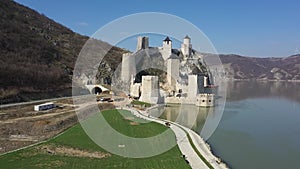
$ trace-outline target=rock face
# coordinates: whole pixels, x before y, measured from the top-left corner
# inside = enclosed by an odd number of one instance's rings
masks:
[[[261,58],[245,57],[237,55],[220,55],[220,58],[223,64],[227,78],[232,79],[245,79],[268,80],[285,80],[300,81],[300,53],[299,55],[295,55],[283,58]]]

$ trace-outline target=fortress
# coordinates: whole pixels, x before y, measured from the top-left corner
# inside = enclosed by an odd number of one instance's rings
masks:
[[[200,53],[192,49],[191,38],[187,36],[184,38],[180,49],[172,49],[172,40],[167,36],[163,41],[161,47],[149,47],[149,38],[140,36],[137,40],[137,47],[135,53],[126,53],[122,55],[121,74],[120,74],[122,82],[130,86],[128,93],[130,96],[141,101],[148,102],[153,104],[162,103],[181,103],[194,104],[203,107],[209,107],[214,106],[215,98],[215,90],[209,77],[210,72],[204,62]],[[149,69],[154,67],[165,72],[158,75],[153,75]]]

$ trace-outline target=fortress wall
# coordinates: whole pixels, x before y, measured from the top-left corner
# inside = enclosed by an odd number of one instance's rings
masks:
[[[167,62],[167,81],[169,85],[170,85],[173,90],[176,90],[176,83],[179,78],[179,59],[168,59]]]
[[[141,94],[141,96],[139,100],[144,102],[151,103],[153,104],[158,103],[159,99],[159,85],[158,76],[142,76]]]
[[[134,55],[133,55],[129,53],[125,53],[124,55],[123,53],[122,60],[122,64],[121,77],[122,81],[127,82],[129,82],[133,74],[135,77],[136,71],[136,66],[135,59]]]
[[[189,75],[188,78],[188,98],[196,98],[197,95],[199,91],[198,90],[198,76],[196,75]]]
[[[132,85],[130,89],[130,95],[135,98],[138,98],[140,95],[140,90],[141,84],[140,83],[136,83]]]
[[[215,100],[215,96],[214,94],[210,94],[202,93],[204,94],[199,94],[197,100],[197,104],[195,104],[201,107],[210,107],[214,106]]]

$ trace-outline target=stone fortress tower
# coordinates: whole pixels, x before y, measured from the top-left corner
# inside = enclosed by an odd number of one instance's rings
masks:
[[[196,98],[198,93],[199,93],[198,82],[198,76],[196,75],[189,75],[188,78],[188,98]]]
[[[207,69],[203,69],[201,73],[197,72],[195,75],[194,71],[195,65],[199,65],[198,69],[199,71],[204,64],[201,54],[193,51],[190,37],[186,36],[183,40],[180,49],[172,49],[172,40],[168,37],[165,38],[161,47],[149,47],[149,37],[138,37],[137,50],[133,53],[129,53],[123,54],[122,61],[121,80],[131,86],[129,93],[132,97],[141,101],[148,102],[154,104],[159,103],[161,99],[168,103],[181,103],[194,104],[198,106],[209,107],[214,105],[214,95],[211,91],[212,86],[209,81]],[[146,75],[141,75],[141,82],[137,83],[135,81],[137,70],[136,63],[144,57],[147,58],[163,58],[158,62],[154,62],[154,64],[165,65],[167,74],[165,84],[160,87],[158,76]],[[146,65],[151,64],[146,61],[141,65]],[[147,49],[147,51],[143,50]]]
[[[181,45],[181,51],[184,57],[184,58],[188,58],[191,54],[192,48],[191,42],[191,38],[188,36],[187,36],[183,39],[183,43]]]
[[[139,100],[144,102],[153,103],[158,103],[159,101],[159,85],[158,76],[142,76],[142,80],[141,91],[142,91],[141,96]]]
[[[165,60],[166,60],[171,56],[172,52],[172,42],[169,37],[166,37],[163,41],[163,45],[161,49],[161,53],[164,59]]]
[[[130,53],[126,53],[122,55],[122,63],[121,67],[122,65],[121,77],[122,81],[127,82],[129,82],[132,76],[136,74],[136,66],[135,68],[136,63],[135,63],[136,61],[134,55],[133,55]]]
[[[143,36],[139,36],[137,40],[137,46],[136,51],[143,49],[145,49],[149,48],[149,38],[147,37],[143,37],[145,36],[141,37]]]
[[[169,58],[167,60],[167,82],[170,87],[172,90],[176,90],[176,84],[179,79],[179,72],[180,62],[179,58],[175,54],[171,54]]]
[[[197,98],[197,100],[196,105],[202,107],[210,107],[214,106],[215,102],[215,98],[214,94],[205,93],[201,93]]]
[[[135,76],[137,72],[136,71],[136,58],[134,55],[134,53],[124,53],[122,57],[121,74],[121,79],[122,81],[127,83],[130,82],[132,76]],[[146,37],[139,36],[137,40],[137,46],[136,51],[149,48],[149,39],[150,38]]]

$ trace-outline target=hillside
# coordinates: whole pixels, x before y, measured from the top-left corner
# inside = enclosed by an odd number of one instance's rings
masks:
[[[82,47],[88,39],[88,37],[80,35],[58,23],[35,11],[10,0],[0,0],[0,51],[1,55],[0,60],[0,104],[38,99],[71,95],[71,84],[74,65],[77,57]],[[226,74],[229,79],[249,79],[272,80],[300,80],[300,55],[296,55],[284,58],[255,58],[236,55],[220,55],[221,60],[225,68]],[[109,83],[111,77],[117,66],[121,61],[121,54],[127,51],[116,47],[112,47],[101,64],[97,75],[98,81],[104,83]],[[108,46],[109,44],[95,39],[98,46]]]
[[[73,68],[77,57],[83,45],[89,38],[78,34],[35,11],[10,0],[0,0],[0,51],[1,55],[0,60],[0,103],[16,102],[42,98],[71,95],[71,81]],[[107,57],[106,60],[112,69],[120,62],[123,50],[115,47],[113,47],[108,55],[114,57]],[[98,43],[108,45],[107,43],[99,41]]]
[[[220,55],[220,58],[223,64],[228,78],[233,79],[245,79],[268,80],[300,80],[300,54],[282,58],[263,58],[245,57],[237,55]]]

